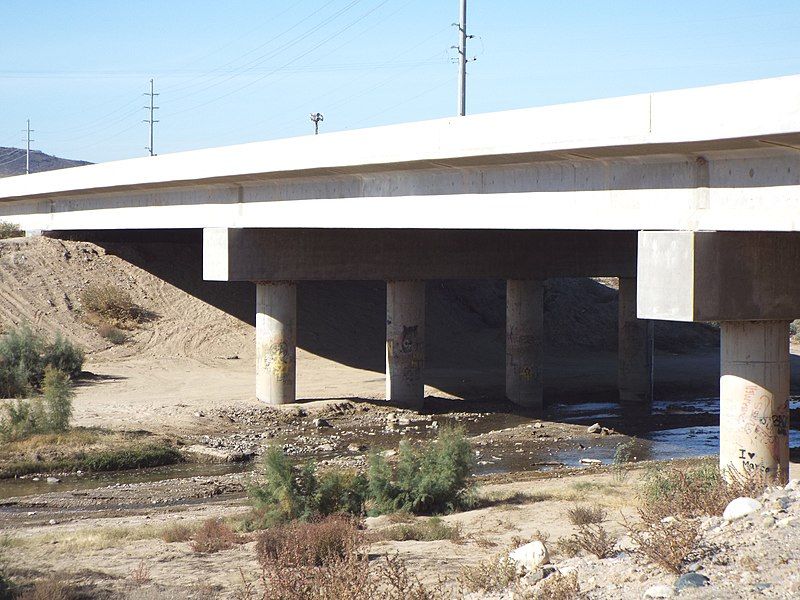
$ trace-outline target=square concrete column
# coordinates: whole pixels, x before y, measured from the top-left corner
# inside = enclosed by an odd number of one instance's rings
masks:
[[[295,402],[296,390],[296,285],[291,282],[257,282],[256,287],[256,396],[258,400],[274,405],[278,405]]]
[[[619,277],[618,344],[618,386],[620,403],[645,404],[652,402],[653,390],[653,325],[652,321],[637,318],[637,279]]]
[[[789,479],[789,387],[790,383],[788,321],[742,321],[738,322],[722,322],[721,327],[720,433],[720,466],[723,471],[733,469],[743,473],[755,472],[770,476],[778,475],[784,483]]]
[[[526,407],[541,409],[543,405],[542,364],[544,331],[543,308],[543,282],[539,280],[507,280],[506,350],[506,397],[515,404]]]
[[[424,382],[423,378],[425,347],[425,281],[387,281],[386,377],[386,397],[388,401],[399,406],[414,408],[421,408],[424,400]]]

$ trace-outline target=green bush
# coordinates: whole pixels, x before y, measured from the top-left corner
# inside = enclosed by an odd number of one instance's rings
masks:
[[[42,396],[27,400],[20,399],[2,404],[6,417],[0,424],[0,439],[6,441],[22,439],[36,433],[50,433],[67,431],[72,413],[72,401],[74,394],[70,381],[66,374],[50,365],[46,365],[42,385]]]
[[[69,422],[72,415],[72,402],[74,395],[74,391],[66,373],[48,364],[45,369],[42,385],[43,401],[46,414],[46,429],[50,432],[62,432],[69,430]]]
[[[48,365],[57,369],[72,377],[77,376],[83,367],[84,352],[58,334],[53,342],[48,342],[24,325],[6,333],[0,340],[0,396],[7,398],[13,397],[18,398],[28,396],[35,390],[40,389],[44,376],[45,370]]]
[[[0,221],[0,239],[6,239],[11,238],[20,237],[24,236],[24,232],[16,224],[4,221]]]
[[[370,498],[373,503],[372,512],[379,513],[403,511],[419,514],[442,514],[469,507],[475,502],[470,478],[474,463],[473,454],[462,428],[443,428],[434,442],[426,447],[415,449],[406,441],[400,444],[398,464],[394,472],[383,457],[374,454],[370,459],[369,474],[369,486]]]
[[[246,529],[257,529],[296,519],[305,520],[336,514],[363,515],[367,506],[372,514],[403,511],[419,514],[441,514],[471,506],[475,500],[470,479],[473,466],[473,455],[463,430],[443,428],[433,443],[419,450],[413,450],[409,444],[401,444],[398,464],[395,470],[380,455],[371,457],[368,475],[338,471],[328,471],[318,474],[313,463],[295,467],[279,448],[269,448],[263,459],[265,483],[251,488],[250,493],[255,511],[243,522]]]
[[[317,475],[316,467],[312,462],[300,467],[294,466],[279,448],[271,447],[266,453],[263,460],[265,485],[251,487],[250,494],[255,507],[260,513],[260,520],[266,525],[295,519],[308,520],[313,517],[344,513],[357,515],[362,513],[367,489],[367,482],[363,475],[345,472],[327,472]]]

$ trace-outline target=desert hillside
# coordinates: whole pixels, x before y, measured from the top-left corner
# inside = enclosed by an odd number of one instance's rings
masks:
[[[30,157],[30,167],[32,173],[54,170],[90,164],[89,162],[80,160],[65,159],[50,155],[37,150],[31,150]],[[26,166],[26,152],[24,149],[9,147],[0,147],[0,177],[4,177],[24,174]]]

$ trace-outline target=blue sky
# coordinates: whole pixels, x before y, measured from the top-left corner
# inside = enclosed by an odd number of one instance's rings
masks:
[[[0,0],[0,146],[21,146],[26,117],[31,119],[35,148],[64,157],[100,161],[143,156],[148,142],[144,94],[153,76],[159,93],[155,148],[162,153],[314,133],[308,113],[323,112],[322,132],[449,116],[456,112],[456,30],[451,24],[458,19],[458,0],[236,0],[104,1],[96,0]],[[478,59],[469,64],[467,113],[475,113],[800,73],[800,2],[611,0],[575,1],[469,0],[470,55]]]

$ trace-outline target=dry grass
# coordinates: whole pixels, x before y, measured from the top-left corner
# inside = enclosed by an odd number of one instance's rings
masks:
[[[698,551],[698,539],[699,535],[698,524],[695,520],[683,518],[646,520],[635,525],[625,520],[624,524],[631,538],[637,545],[637,552],[643,556],[647,561],[660,567],[668,572],[679,574],[683,572],[684,568],[695,556]]]
[[[566,575],[555,573],[546,578],[528,593],[519,593],[514,597],[523,600],[529,598],[537,600],[575,600],[580,597],[580,588],[576,572]]]
[[[579,526],[581,525],[596,524],[603,522],[606,518],[607,514],[605,510],[599,506],[593,507],[577,505],[567,511],[567,515],[571,523]]]
[[[457,544],[463,542],[463,531],[460,524],[450,525],[437,517],[433,517],[409,523],[400,523],[373,533],[369,538],[373,541],[389,540],[394,541],[407,541],[411,540],[422,541],[428,541],[447,540]]]
[[[509,558],[508,549],[474,565],[462,568],[457,578],[458,587],[466,592],[501,592],[516,584],[521,577],[515,562]]]
[[[213,518],[204,521],[194,534],[190,546],[195,553],[215,553],[221,551],[230,549],[240,544],[244,541],[241,535],[234,532],[232,528],[220,519]]]
[[[561,538],[554,544],[553,548],[556,554],[568,557],[574,557],[579,555],[583,551],[596,556],[601,559],[610,557],[615,554],[615,549],[616,539],[607,532],[600,524],[586,524],[580,525],[577,533],[567,538]]]
[[[160,538],[167,543],[190,542],[196,530],[196,527],[183,523],[177,523],[166,526],[162,531]]]
[[[147,564],[144,560],[141,560],[135,568],[129,573],[129,580],[135,587],[140,587],[151,581],[150,570]]]
[[[739,496],[757,497],[774,482],[774,478],[757,473],[743,475],[736,472],[731,473],[728,481],[723,478],[716,464],[705,464],[693,469],[664,469],[652,470],[645,475],[639,494],[642,506],[643,518],[647,521],[653,521],[669,516],[691,518],[710,515],[721,515],[729,502]]]
[[[258,536],[256,551],[259,562],[263,568],[270,568],[274,565],[278,565],[282,568],[300,566],[319,566],[329,563],[333,560],[344,559],[355,552],[363,543],[363,537],[357,523],[351,518],[340,516],[331,516],[314,523],[293,522],[267,529]]]
[[[113,329],[122,330],[130,330],[142,323],[151,319],[154,315],[137,305],[132,299],[128,292],[112,284],[90,284],[80,292],[79,297],[84,313],[84,319],[89,324],[109,332]]]
[[[102,322],[97,325],[97,331],[100,336],[116,345],[124,344],[127,340],[127,335],[117,327],[107,322]]]
[[[47,579],[36,581],[32,586],[15,596],[16,600],[71,600],[78,597],[75,589],[69,584],[59,577],[54,576]]]
[[[436,600],[441,597],[438,591],[427,589],[407,568],[404,562],[396,556],[387,557],[371,569],[368,557],[359,551],[364,539],[355,521],[341,516],[332,516],[315,523],[294,522],[264,531],[259,537],[256,552],[263,571],[258,585],[247,581],[243,575],[242,600],[328,600],[334,598],[344,600],[370,600],[378,597],[389,600]]]

